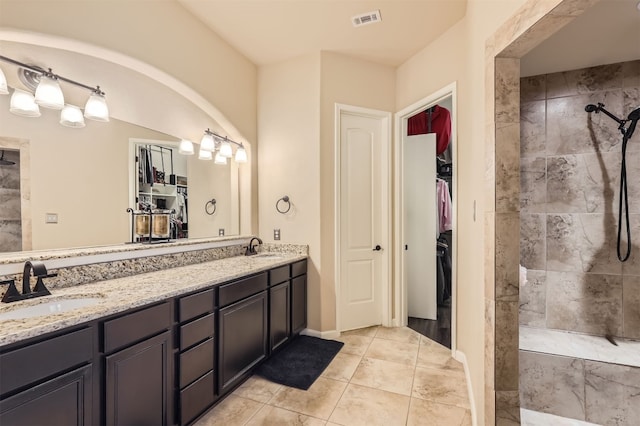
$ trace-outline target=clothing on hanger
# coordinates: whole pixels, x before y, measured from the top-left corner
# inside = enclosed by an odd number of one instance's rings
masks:
[[[446,151],[450,141],[451,131],[451,121],[450,112],[446,108],[436,105],[409,118],[407,126],[409,136],[430,133],[436,133],[436,154],[439,155]]]
[[[437,186],[436,191],[436,200],[438,224],[438,228],[440,233],[448,231],[452,229],[452,203],[448,183],[441,179],[437,178],[436,183]]]

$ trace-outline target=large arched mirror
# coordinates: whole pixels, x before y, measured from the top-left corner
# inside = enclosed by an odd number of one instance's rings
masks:
[[[207,127],[224,136],[225,132],[207,113],[177,92],[139,72],[107,60],[62,49],[8,41],[0,41],[0,54],[31,65],[54,68],[54,72],[93,86],[98,85],[106,92],[111,118],[107,123],[86,120],[85,128],[70,128],[59,125],[60,111],[41,108],[41,117],[25,117],[9,113],[11,94],[15,88],[33,90],[20,76],[19,66],[0,61],[0,65],[8,81],[10,94],[0,97],[0,154],[4,148],[7,162],[15,162],[14,167],[0,165],[0,176],[14,176],[21,183],[6,189],[0,188],[0,199],[15,207],[11,217],[0,216],[0,251],[11,252],[120,244],[131,241],[131,218],[126,208],[136,206],[138,176],[132,163],[138,146],[162,147],[162,158],[183,164],[171,174],[170,164],[165,165],[166,185],[178,190],[178,182],[171,184],[169,175],[180,176],[182,197],[178,206],[178,192],[170,207],[183,207],[185,200],[188,209],[187,226],[180,225],[181,236],[193,238],[239,235],[239,178],[241,165],[231,162],[223,166],[199,159],[197,155],[185,157],[177,152],[180,138],[188,138],[197,143]],[[89,92],[61,82],[67,103],[83,106]],[[208,214],[205,207],[212,199],[216,199],[216,214]]]

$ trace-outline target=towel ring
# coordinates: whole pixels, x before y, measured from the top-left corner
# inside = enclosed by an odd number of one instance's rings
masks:
[[[279,213],[284,214],[288,213],[290,211],[291,205],[289,197],[285,195],[276,202],[276,209]],[[287,204],[286,209],[287,210],[282,210],[279,206],[281,201]]]
[[[216,212],[217,206],[217,204],[216,199],[212,199],[205,204],[205,211],[208,215],[212,215]],[[211,209],[212,206],[212,211]]]

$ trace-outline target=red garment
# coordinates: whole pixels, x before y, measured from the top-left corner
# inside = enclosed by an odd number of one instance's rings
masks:
[[[451,119],[449,110],[437,105],[413,116],[408,119],[408,136],[431,133],[436,133],[436,154],[441,154],[446,150],[449,144],[451,132]],[[429,116],[431,119],[431,131],[429,131]],[[428,110],[432,110],[430,114]]]

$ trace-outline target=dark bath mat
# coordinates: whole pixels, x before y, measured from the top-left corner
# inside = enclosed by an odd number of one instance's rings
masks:
[[[270,381],[303,390],[307,390],[322,373],[345,343],[332,340],[328,340],[307,336],[299,336],[258,368],[256,374]]]

